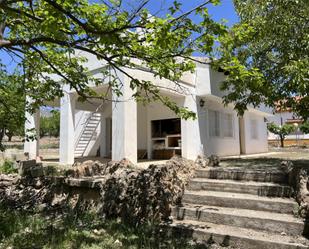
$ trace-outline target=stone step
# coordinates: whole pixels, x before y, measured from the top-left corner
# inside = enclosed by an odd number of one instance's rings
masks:
[[[289,197],[293,194],[293,190],[290,186],[277,184],[276,183],[266,182],[245,181],[223,180],[216,179],[198,178],[193,178],[189,183],[187,187],[188,190],[196,190],[194,191],[202,190],[219,191],[226,192],[243,193],[257,195],[261,196],[280,197]]]
[[[256,210],[283,213],[293,214],[296,209],[297,211],[298,205],[294,200],[287,198],[275,198],[265,197],[247,194],[238,193],[234,193],[214,191],[185,191],[182,199],[183,203],[192,204],[207,205],[214,206],[235,208]]]
[[[273,171],[269,172],[265,170],[248,170],[239,168],[235,168],[220,167],[216,168],[212,168],[196,170],[195,177],[199,178],[222,179],[252,181],[266,182],[283,183],[287,183],[288,178],[287,174],[281,171]]]
[[[278,234],[274,234],[267,232],[257,231],[250,229],[237,227],[204,222],[190,221],[175,221],[169,225],[173,230],[176,236],[180,236],[184,239],[192,240],[193,239],[202,242],[214,242],[223,246],[229,246],[241,249],[308,249],[309,243],[304,237],[297,237]]]
[[[304,230],[304,223],[302,219],[297,218],[292,215],[275,213],[269,212],[252,210],[231,208],[212,206],[207,206],[185,205],[181,207],[174,207],[172,213],[173,217],[179,220],[192,220],[232,226],[247,228],[256,230],[260,230],[267,231],[275,233],[282,233],[290,235],[301,235]]]

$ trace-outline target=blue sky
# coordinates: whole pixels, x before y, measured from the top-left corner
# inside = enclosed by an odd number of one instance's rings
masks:
[[[208,5],[209,12],[214,19],[214,20],[219,21],[223,19],[228,20],[227,25],[231,26],[232,25],[238,21],[238,18],[236,13],[234,9],[233,2],[232,0],[221,0],[221,5],[217,6]],[[2,63],[6,64],[8,67],[10,71],[14,70],[16,64],[12,58],[7,55],[7,54],[0,51],[0,56]],[[186,11],[191,9],[195,6],[196,6],[205,1],[206,0],[181,0],[179,1],[183,4],[182,8]],[[157,12],[157,10],[161,7],[160,2],[161,1],[151,1],[150,5],[148,7],[151,11],[152,12]],[[173,0],[164,0],[161,2],[165,3],[162,7],[169,6],[171,5],[169,4],[173,2]],[[196,18],[193,14],[192,19]],[[164,10],[160,13],[164,14]]]

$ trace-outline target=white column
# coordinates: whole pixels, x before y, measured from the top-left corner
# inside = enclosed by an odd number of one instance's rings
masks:
[[[197,97],[193,95],[189,95],[185,97],[184,102],[184,107],[186,107],[191,111],[195,112],[197,116],[198,117],[194,120],[191,119],[187,120],[181,120],[182,150],[182,157],[186,158],[187,159],[194,160],[196,159],[198,155],[202,155],[203,153],[203,147],[201,141],[200,129],[199,125],[198,112],[198,107],[199,103],[197,103]]]
[[[104,157],[103,158],[108,156],[107,145],[107,121],[105,117],[101,114],[100,132],[101,132],[100,150],[100,157]]]
[[[133,163],[137,163],[137,106],[136,101],[132,98],[133,92],[129,86],[129,82],[124,82],[122,89],[122,96],[118,97],[113,93],[112,119],[112,160],[118,161],[124,158],[129,159]]]
[[[74,163],[74,144],[75,138],[74,140],[75,126],[75,98],[73,93],[69,93],[69,89],[66,85],[64,88],[64,95],[60,101],[60,145],[59,152],[60,158],[59,163],[65,165],[70,165]]]
[[[39,142],[40,136],[39,138],[40,132],[40,110],[36,110],[36,112],[34,113],[25,112],[26,119],[25,124],[25,132],[26,136],[30,136],[35,135],[35,139],[34,140],[30,139],[31,138],[25,140],[24,147],[24,152],[29,154],[29,159],[36,159],[39,154]]]

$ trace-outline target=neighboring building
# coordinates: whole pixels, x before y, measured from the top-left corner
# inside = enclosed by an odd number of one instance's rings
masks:
[[[224,80],[224,73],[215,71],[206,63],[197,63],[196,72],[184,75],[178,86],[167,80],[157,78],[144,67],[139,70],[125,69],[126,71],[140,79],[149,80],[161,87],[161,94],[169,97],[180,106],[184,106],[197,113],[197,120],[180,120],[174,113],[161,103],[155,102],[145,106],[134,101],[131,97],[134,92],[129,88],[129,78],[121,72],[116,72],[117,76],[123,83],[122,91],[123,95],[119,98],[110,92],[109,97],[114,100],[103,104],[99,101],[83,102],[77,101],[77,93],[64,85],[65,96],[51,105],[60,107],[61,116],[60,133],[60,164],[73,164],[75,157],[93,156],[97,155],[115,160],[126,158],[135,163],[138,159],[167,159],[178,153],[186,158],[195,160],[198,155],[204,154],[209,155],[214,154],[223,156],[268,152],[267,131],[265,119],[270,114],[250,108],[242,117],[238,117],[232,105],[224,106],[222,102],[223,93],[219,88],[220,83]],[[94,56],[86,55],[88,59],[87,68],[97,77],[102,77],[99,69],[104,66]],[[30,153],[30,157],[35,158],[38,154],[38,141],[25,142],[25,151]],[[28,121],[25,128],[38,128],[39,112],[31,116],[28,114]],[[107,91],[108,87],[107,83],[98,87],[92,86],[97,91],[102,92]]]

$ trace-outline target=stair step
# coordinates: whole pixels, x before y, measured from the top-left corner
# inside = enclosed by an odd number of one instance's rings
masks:
[[[286,185],[282,185],[274,183],[268,182],[243,181],[225,180],[214,179],[200,178],[193,178],[189,183],[187,189],[190,190],[196,190],[194,191],[203,190],[217,191],[228,192],[241,193],[252,194],[261,196],[284,197],[291,197],[293,191],[291,187]]]
[[[268,232],[258,231],[250,229],[231,226],[225,225],[220,225],[212,223],[205,222],[189,221],[174,221],[173,224],[169,225],[177,234],[179,237],[191,239],[189,240],[195,239],[202,242],[208,242],[212,241],[224,246],[229,246],[237,248],[246,249],[308,249],[308,240],[302,237],[294,237],[285,235],[277,234],[272,234]]]
[[[86,146],[77,146],[75,149],[75,150],[80,149],[84,149],[88,147]]]
[[[237,180],[252,181],[267,182],[282,183],[286,183],[288,179],[288,175],[285,173],[281,171],[273,171],[273,170],[268,172],[264,169],[265,170],[248,170],[241,168],[240,168],[239,168],[217,167],[219,168],[213,168],[196,170],[196,172],[195,177],[199,178],[222,179]]]
[[[283,213],[287,213],[292,214],[298,208],[298,204],[294,200],[286,198],[280,198],[272,197],[274,198],[238,193],[234,193],[214,191],[185,191],[183,198],[183,203],[194,204],[215,206],[235,208],[256,210]]]
[[[252,210],[221,207],[215,206],[208,206],[186,205],[182,207],[173,207],[172,215],[179,220],[192,220],[204,222],[209,222],[217,224],[227,225],[259,230],[270,231],[268,232],[285,233],[291,235],[299,235],[303,233],[304,229],[304,224],[303,220],[297,218],[292,215],[275,213],[269,212]]]

